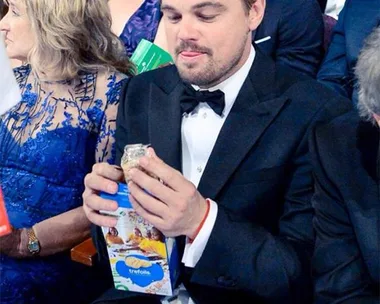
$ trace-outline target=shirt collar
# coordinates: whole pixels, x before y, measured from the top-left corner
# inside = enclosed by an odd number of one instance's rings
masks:
[[[251,48],[250,53],[248,58],[242,67],[231,76],[219,84],[208,89],[206,89],[210,91],[221,90],[225,95],[225,108],[223,112],[223,116],[227,116],[229,113],[238,95],[243,84],[246,79],[253,64],[255,57],[256,53],[254,48],[252,45]],[[191,86],[196,90],[201,89],[195,85]]]

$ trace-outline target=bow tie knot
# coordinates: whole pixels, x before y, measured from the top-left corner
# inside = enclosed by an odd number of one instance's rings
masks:
[[[192,86],[185,85],[185,89],[180,101],[182,113],[186,113],[188,114],[192,112],[198,105],[201,102],[207,103],[213,110],[217,114],[220,116],[222,115],[225,105],[225,98],[224,94],[221,90],[211,91],[213,92],[207,91],[198,91],[194,90]]]

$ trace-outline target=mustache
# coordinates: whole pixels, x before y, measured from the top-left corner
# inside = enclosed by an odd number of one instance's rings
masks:
[[[180,45],[176,47],[175,51],[176,55],[177,55],[182,52],[185,51],[195,52],[206,53],[210,55],[212,55],[212,50],[206,47],[204,47],[200,46],[193,42],[189,41],[181,41]]]

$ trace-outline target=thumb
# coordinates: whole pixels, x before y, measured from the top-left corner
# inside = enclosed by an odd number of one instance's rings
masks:
[[[150,146],[147,150],[147,156],[154,159],[159,161],[162,162],[163,162],[157,155],[155,152],[155,150],[151,147]]]

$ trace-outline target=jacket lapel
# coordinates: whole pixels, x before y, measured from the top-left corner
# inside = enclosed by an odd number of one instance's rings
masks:
[[[275,70],[274,63],[257,51],[256,57],[249,76],[244,83],[242,88],[221,130],[206,167],[199,184],[198,189],[203,196],[214,199],[237,168],[247,154],[257,142],[288,100],[285,96],[277,97],[277,92],[275,84]]]
[[[149,121],[149,135],[150,143],[155,150],[157,155],[166,163],[170,166],[180,171],[181,171],[181,113],[179,101],[183,90],[182,82],[178,80],[175,85],[167,83],[163,86],[152,84],[150,88]]]

